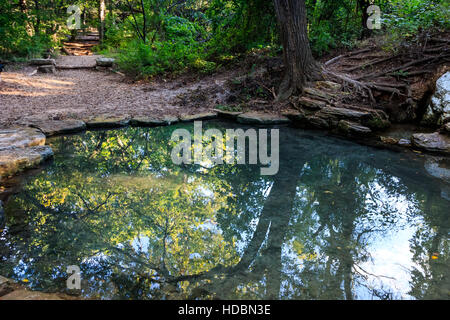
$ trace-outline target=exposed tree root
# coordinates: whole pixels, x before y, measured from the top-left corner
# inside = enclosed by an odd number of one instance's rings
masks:
[[[409,62],[403,65],[398,67],[392,68],[388,70],[376,73],[365,75],[356,78],[354,79],[360,81],[358,80],[366,79],[375,78],[394,73],[394,72],[401,71],[405,71],[406,69],[411,67],[415,65],[431,61],[433,60],[442,59],[446,57],[449,57],[450,55],[439,55],[437,56],[427,57]]]
[[[338,56],[324,63],[325,66],[328,66],[338,61],[343,58],[359,55],[358,54],[369,52],[373,50],[373,48],[367,48],[362,50],[361,50]]]
[[[384,58],[371,61],[367,63],[350,68],[345,70],[345,72],[350,72],[367,67],[372,66],[398,58],[401,55],[395,55],[393,56],[392,56]]]
[[[348,89],[349,86],[353,87],[356,91],[356,93],[362,93],[366,92],[368,97],[372,103],[376,102],[373,93],[374,89],[376,91],[390,93],[391,95],[391,100],[395,95],[399,96],[403,96],[408,98],[407,100],[410,105],[412,102],[412,92],[410,86],[406,84],[395,84],[376,82],[364,82],[350,78],[348,75],[334,72],[328,70],[324,70],[324,74],[333,79],[341,83],[344,87],[344,89]],[[403,93],[400,89],[404,89],[407,93]]]
[[[371,89],[366,83],[355,80],[344,74],[341,74],[333,72],[328,70],[324,70],[324,74],[329,77],[336,80],[341,83],[344,87],[345,88],[343,89],[348,88],[349,84],[351,86],[359,93],[367,92],[369,99],[373,102],[375,102],[375,97],[374,99],[373,93]]]

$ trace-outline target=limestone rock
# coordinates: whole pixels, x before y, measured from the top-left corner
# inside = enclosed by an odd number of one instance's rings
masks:
[[[380,140],[385,144],[395,145],[399,143],[399,140],[395,138],[386,136],[380,136]]]
[[[372,133],[371,129],[367,127],[360,125],[360,124],[345,120],[341,120],[339,123],[338,128],[342,133],[353,135],[367,135]]]
[[[450,70],[437,80],[436,85],[436,90],[432,98],[431,103],[428,107],[426,112],[422,120],[422,124],[435,126],[444,124],[450,116]]]
[[[46,293],[36,291],[32,291],[22,288],[21,289],[15,290],[1,297],[1,300],[64,300],[56,294]]]
[[[306,109],[313,110],[320,110],[326,107],[326,103],[322,101],[311,99],[313,98],[305,97],[301,97],[298,102],[300,106]]]
[[[70,133],[82,131],[86,129],[86,125],[83,121],[79,120],[30,120],[32,121],[25,122],[28,126],[39,129],[41,131],[47,136],[54,136],[54,135]]]
[[[266,113],[248,112],[250,113],[245,113],[238,116],[237,119],[238,122],[244,124],[259,124],[268,125],[285,124],[290,122],[290,121],[287,117],[283,116],[280,116]]]
[[[56,62],[55,59],[31,59],[30,62],[31,65],[46,66],[51,65],[56,66]]]
[[[324,118],[335,118],[345,120],[358,120],[369,119],[371,115],[367,112],[360,111],[344,108],[330,107],[326,107],[321,110],[317,115]]]
[[[109,58],[101,57],[96,59],[96,65],[100,67],[112,67],[115,62],[115,59],[111,58]]]
[[[29,128],[25,127],[23,128],[17,128],[2,130],[0,130],[0,151],[6,149],[21,148],[44,145],[46,140],[45,134],[34,128]]]
[[[137,127],[150,127],[165,126],[173,124],[179,122],[179,118],[171,116],[167,116],[162,118],[152,117],[136,117],[130,120],[130,125]]]
[[[123,117],[98,117],[86,121],[86,124],[87,128],[118,128],[123,127],[128,125],[130,121],[127,118]]]
[[[398,141],[398,145],[405,147],[411,147],[412,143],[411,144],[411,140],[407,139],[401,139]]]
[[[368,127],[373,130],[383,130],[388,128],[391,126],[391,122],[389,121],[389,117],[384,111],[380,110],[372,110],[374,111],[369,111],[370,115],[369,119],[363,119],[362,124]]]
[[[35,147],[21,148],[12,148],[8,149],[0,150],[0,177],[10,176],[29,168],[35,167],[43,162],[53,156],[53,150],[48,146],[33,146]]]
[[[204,120],[208,120],[212,119],[217,118],[218,114],[217,112],[205,112],[207,113],[202,113],[190,115],[184,115],[180,116],[180,120],[183,122],[187,122]]]
[[[235,119],[240,115],[244,113],[242,112],[238,112],[226,111],[218,109],[214,109],[215,112],[217,112],[218,116],[224,118],[231,119]]]
[[[313,88],[308,87],[304,89],[304,92],[309,95],[314,97],[318,97],[327,100],[331,100],[336,97],[336,95],[325,91]]]
[[[43,73],[54,74],[56,71],[56,69],[54,65],[42,65],[38,67],[38,72]]]
[[[319,89],[328,89],[333,91],[337,91],[341,90],[342,86],[341,84],[330,81],[317,81],[316,83],[316,87]]]
[[[412,135],[412,144],[416,147],[424,150],[433,152],[450,153],[450,138],[437,132],[429,134],[421,133]]]
[[[310,128],[321,129],[330,129],[330,123],[326,120],[322,118],[314,116],[309,116],[307,117],[306,118],[307,124],[306,126]]]

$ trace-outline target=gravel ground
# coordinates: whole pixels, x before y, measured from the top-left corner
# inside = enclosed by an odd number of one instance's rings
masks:
[[[94,69],[68,70],[58,70],[56,74],[42,74],[38,73],[31,75],[35,68],[28,66],[8,66],[7,72],[3,72],[0,84],[0,127],[8,127],[19,121],[27,119],[75,119],[86,120],[100,115],[123,116],[155,116],[189,114],[206,111],[212,108],[222,100],[226,93],[223,87],[224,82],[229,78],[230,74],[209,76],[197,81],[191,81],[186,77],[171,81],[160,80],[151,82],[134,83],[124,76],[108,71],[98,71]],[[196,105],[186,104],[179,97],[189,96],[191,92],[197,94],[205,91],[205,97]],[[64,58],[63,64],[74,64],[69,58]],[[88,61],[77,61],[77,63],[91,63]],[[93,57],[87,56],[87,60]]]

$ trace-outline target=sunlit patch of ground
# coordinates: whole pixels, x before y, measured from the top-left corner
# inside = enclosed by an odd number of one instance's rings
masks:
[[[0,127],[6,127],[27,118],[51,119],[86,119],[101,115],[122,116],[152,116],[202,112],[215,106],[215,101],[204,100],[197,106],[188,108],[179,106],[178,96],[199,88],[207,90],[210,86],[216,86],[224,80],[229,75],[217,76],[210,76],[198,81],[187,81],[182,79],[170,81],[161,81],[134,83],[127,78],[109,71],[97,71],[93,69],[58,70],[55,74],[44,74],[38,73],[32,74],[35,68],[27,66],[15,70],[9,69],[2,73],[2,81],[0,85]],[[65,58],[64,63],[72,63]]]

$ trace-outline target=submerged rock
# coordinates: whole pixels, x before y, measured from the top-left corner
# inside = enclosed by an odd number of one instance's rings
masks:
[[[437,80],[436,85],[436,90],[432,98],[431,103],[428,107],[421,124],[432,126],[439,126],[450,120],[450,72],[447,72],[441,77]]]
[[[86,129],[86,125],[83,121],[79,120],[35,120],[37,121],[31,120],[33,121],[25,122],[28,126],[39,129],[41,131],[47,136],[52,136],[54,135],[70,133],[82,131]]]
[[[446,182],[446,183],[450,183],[450,171],[449,162],[448,158],[443,158],[429,157],[426,162],[424,166],[427,173],[434,177],[442,180]]]
[[[435,133],[427,134],[421,133],[412,135],[412,145],[420,149],[423,149],[427,151],[434,152],[446,153],[450,154],[450,138],[437,132]]]
[[[268,125],[285,124],[291,122],[288,118],[284,116],[280,116],[272,114],[264,113],[248,112],[250,113],[245,113],[238,116],[237,119],[238,122],[244,124],[263,124]]]
[[[35,147],[21,148],[13,148],[0,150],[0,178],[3,177],[13,175],[26,169],[34,167],[40,164],[46,160],[53,156],[53,150],[48,146],[33,146]]]
[[[0,130],[0,151],[5,149],[20,148],[24,148],[28,147],[44,145],[46,140],[45,134],[34,128],[30,128],[24,127],[22,128],[11,128],[13,129]]]

